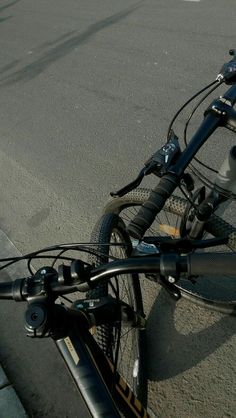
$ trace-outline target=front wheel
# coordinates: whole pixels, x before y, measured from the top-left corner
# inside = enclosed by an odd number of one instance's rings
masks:
[[[145,347],[145,329],[123,327],[122,322],[117,324],[107,324],[97,327],[95,338],[102,349],[112,362],[117,365],[117,369],[120,374],[128,384],[136,396],[145,408],[147,401],[147,381],[146,370]],[[89,262],[97,266],[108,262],[115,258],[125,258],[129,256],[132,250],[132,246],[128,235],[125,230],[125,224],[116,214],[108,214],[101,217],[97,223],[91,235],[91,242],[97,243],[94,247],[98,255],[89,256]],[[86,294],[90,298],[96,298],[109,295],[130,305],[135,312],[144,317],[143,310],[142,297],[138,274],[128,274],[120,276],[116,276],[107,283],[101,284]]]
[[[182,296],[195,303],[220,312],[230,314],[236,314],[236,282],[235,277],[230,277],[226,276],[217,278],[202,276],[197,279],[195,283],[183,278],[179,280],[177,286],[180,291]],[[146,232],[145,236],[150,236],[159,237],[180,238],[181,222],[184,216],[187,205],[187,201],[180,197],[172,195],[166,202],[165,206],[157,216],[150,228]],[[132,191],[124,196],[111,199],[104,208],[104,214],[112,213],[120,216],[127,226],[137,213],[142,205],[149,197],[151,190],[149,189],[140,188]],[[236,252],[236,228],[227,222],[225,219],[232,218],[232,204],[230,211],[224,213],[224,218],[214,215],[205,227],[204,238],[230,236],[229,244],[211,249],[208,251],[219,251],[224,252],[231,251]]]

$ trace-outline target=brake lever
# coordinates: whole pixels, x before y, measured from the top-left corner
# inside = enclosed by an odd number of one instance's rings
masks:
[[[125,186],[121,189],[115,192],[111,192],[110,195],[113,197],[121,197],[139,186],[145,175],[154,174],[159,177],[160,177],[167,171],[170,166],[181,152],[178,140],[178,138],[172,130],[171,135],[168,141],[155,153],[146,161],[145,166],[140,172],[137,178],[132,182]]]
[[[130,183],[119,190],[114,192],[112,192],[109,194],[113,197],[121,197],[139,186],[142,180],[146,174],[147,169],[145,166],[140,172],[136,179]]]

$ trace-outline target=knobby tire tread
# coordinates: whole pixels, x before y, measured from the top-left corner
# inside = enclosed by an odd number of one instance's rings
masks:
[[[118,215],[126,208],[133,206],[138,206],[143,204],[148,198],[151,190],[147,188],[138,188],[128,193],[122,197],[115,197],[108,202],[104,208],[103,213],[114,213]],[[236,315],[236,301],[228,302],[208,299],[199,294],[183,288],[179,287],[180,292],[183,297],[200,306],[226,314]],[[229,236],[229,241],[228,246],[232,251],[236,252],[236,229],[222,218],[214,214],[206,225],[206,231],[216,237],[220,237]],[[176,215],[183,216],[187,205],[187,200],[178,196],[172,195],[166,202],[164,209],[167,211]]]
[[[99,219],[94,228],[91,235],[91,242],[100,243],[94,246],[95,250],[99,251],[99,255],[90,255],[88,261],[96,267],[109,261],[109,246],[103,246],[102,243],[109,243],[111,238],[112,231],[115,229],[119,231],[124,238],[124,241],[128,243],[128,250],[127,255],[131,252],[132,246],[128,235],[125,229],[125,224],[119,216],[112,214],[106,214]],[[147,382],[146,359],[146,334],[145,330],[139,330],[139,334],[140,366],[140,386],[136,395],[138,396],[144,407],[147,405]],[[112,325],[106,324],[97,328],[96,338],[103,351],[107,354],[107,342],[110,341],[110,334],[112,331]],[[137,311],[144,316],[143,309],[142,296],[138,274],[132,275],[132,281],[133,293],[135,300]],[[102,283],[87,293],[87,298],[97,298],[105,296],[109,293],[109,288],[108,283]],[[101,251],[104,255],[100,255]]]

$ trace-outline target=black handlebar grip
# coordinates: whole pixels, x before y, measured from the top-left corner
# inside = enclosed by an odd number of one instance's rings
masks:
[[[232,253],[205,253],[199,254],[195,253],[187,256],[188,275],[210,275],[219,276],[225,275],[236,276],[236,254]]]
[[[141,239],[146,231],[151,225],[155,219],[156,216],[161,210],[164,206],[166,201],[170,196],[177,186],[178,180],[173,174],[167,174],[162,177],[157,187],[151,192],[149,197],[147,201],[143,204],[138,213],[128,226],[127,229],[130,236],[137,239]]]
[[[5,283],[0,283],[0,299],[13,299],[13,288],[14,282],[3,282]]]

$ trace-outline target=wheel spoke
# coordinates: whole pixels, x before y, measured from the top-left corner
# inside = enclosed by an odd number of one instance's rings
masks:
[[[145,403],[144,396],[146,392],[146,379],[141,379],[139,375],[133,379],[133,370],[137,362],[137,358],[141,356],[140,349],[140,329],[128,326],[123,322],[121,322],[121,331],[119,334],[119,326],[114,326],[104,325],[97,327],[97,340],[101,347],[113,362],[115,360],[117,347],[119,347],[117,369],[118,370],[134,392],[139,397],[143,394],[143,399]],[[135,310],[142,310],[141,292],[139,286],[138,277],[135,276],[135,281],[132,275],[127,274],[125,275],[113,277],[109,282],[106,288],[102,292],[107,292],[117,299],[126,303]],[[125,225],[117,215],[109,214],[101,219],[101,224],[98,223],[92,236],[92,240],[99,242],[109,242],[112,244],[121,244],[129,239],[125,229]],[[127,246],[114,246],[110,245],[106,250],[106,255],[101,262],[106,262],[113,256],[121,259],[128,257]],[[134,216],[136,209],[126,213],[127,219]],[[97,266],[99,263],[99,257],[91,259]],[[98,286],[89,293],[94,294],[100,291]],[[139,289],[139,301],[136,300],[138,291],[134,289]]]

